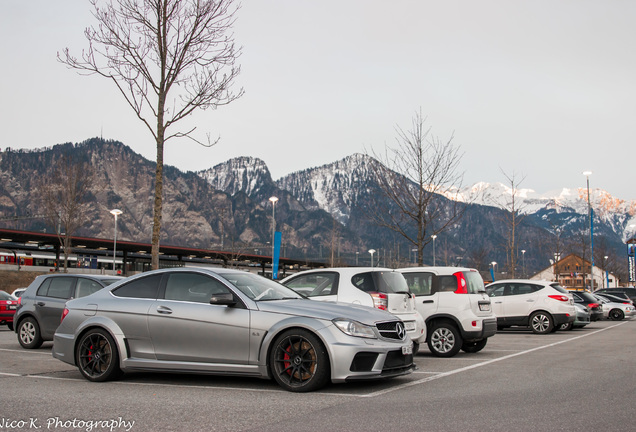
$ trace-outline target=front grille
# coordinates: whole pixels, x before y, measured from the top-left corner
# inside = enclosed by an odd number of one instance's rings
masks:
[[[390,351],[387,355],[383,368],[383,372],[389,372],[393,370],[406,368],[411,366],[413,362],[413,355],[405,355],[400,351]]]
[[[380,334],[383,338],[397,340],[403,340],[406,334],[404,327],[404,324],[400,321],[391,321],[387,322],[376,323],[376,326]]]

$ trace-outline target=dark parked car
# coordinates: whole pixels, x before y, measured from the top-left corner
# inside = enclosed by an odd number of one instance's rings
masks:
[[[13,330],[14,316],[18,303],[17,298],[8,293],[4,291],[0,291],[0,325],[6,324],[10,330]]]
[[[614,294],[614,295],[622,293],[632,300],[633,303],[636,304],[636,287],[622,287],[618,288],[603,288],[594,292],[597,293],[601,293]]]
[[[621,303],[625,303],[634,306],[634,303],[626,294],[622,293],[608,294],[610,293],[602,293],[598,291],[595,291],[594,294],[602,297],[612,302]]]
[[[112,276],[64,274],[45,274],[37,277],[27,288],[18,301],[19,305],[14,318],[15,328],[19,342],[24,348],[33,349],[40,347],[44,341],[51,341],[60,322],[66,301],[70,299],[84,297],[93,293],[123,278],[122,277]]]
[[[594,321],[603,320],[603,306],[593,295],[588,292],[580,291],[569,291],[573,296],[574,302],[581,304],[587,307],[590,311],[590,320]]]

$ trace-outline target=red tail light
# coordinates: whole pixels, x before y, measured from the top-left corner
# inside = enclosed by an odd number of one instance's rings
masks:
[[[388,308],[388,296],[385,294],[377,292],[370,292],[369,294],[371,295],[373,299],[373,303],[374,307],[383,310],[387,310]]]
[[[66,307],[63,311],[61,318],[61,322],[60,320],[61,323],[67,315],[68,315],[69,311]]]
[[[570,298],[564,295],[549,295],[548,297],[556,300],[565,302],[569,302]]]
[[[457,286],[458,284],[457,290],[453,293],[460,294],[467,294],[467,282],[462,272],[457,272],[453,274],[457,279]]]
[[[19,307],[21,305],[21,301],[22,297],[19,297],[18,299],[18,303],[17,303]]]
[[[599,304],[597,303],[589,303],[588,306],[590,309],[594,309],[599,307]]]

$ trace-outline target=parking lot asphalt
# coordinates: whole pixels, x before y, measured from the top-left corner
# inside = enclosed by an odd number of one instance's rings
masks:
[[[492,337],[483,351],[473,354],[462,353],[447,359],[433,357],[425,347],[416,357],[417,370],[410,375],[386,381],[331,385],[317,393],[301,394],[285,392],[272,381],[231,377],[146,373],[132,373],[115,382],[91,383],[83,379],[77,369],[52,358],[50,341],[37,350],[22,350],[14,333],[2,326],[0,332],[0,430],[169,431],[403,431],[441,430],[454,431],[596,430],[636,431],[633,407],[636,396],[636,321],[603,321],[572,331],[538,336],[525,329],[507,329]]]

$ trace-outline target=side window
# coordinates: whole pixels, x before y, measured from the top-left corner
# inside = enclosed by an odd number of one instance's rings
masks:
[[[497,285],[488,288],[489,293],[490,297],[500,297],[504,295],[504,293],[505,285]]]
[[[208,276],[195,273],[175,273],[169,275],[166,285],[164,299],[169,300],[186,301],[190,302],[209,303],[212,296],[217,294],[230,292],[228,288],[220,282]]]
[[[298,293],[309,297],[331,295],[337,294],[338,278],[336,273],[327,272],[323,273],[315,273],[299,276],[285,285]]]
[[[142,277],[119,287],[111,293],[119,297],[141,298],[156,299],[158,294],[159,285],[161,281],[162,275],[160,274],[150,276]]]
[[[512,284],[512,290],[511,295],[521,295],[528,294],[532,293],[536,291],[538,287],[536,285],[524,284]]]
[[[416,295],[431,295],[432,277],[433,275],[430,273],[403,273],[408,285],[411,292]]]
[[[48,278],[44,280],[44,281],[38,289],[36,295],[39,296],[47,296],[48,291],[50,284],[52,278]]]
[[[103,286],[97,282],[93,280],[82,278],[78,278],[77,282],[76,293],[76,297],[79,298],[87,296],[96,292],[103,288]]]
[[[376,290],[372,275],[369,273],[358,274],[353,276],[351,280],[352,284],[357,288],[365,292],[372,292],[376,291]]]
[[[452,275],[448,276],[438,276],[438,292],[452,292],[456,291],[458,287],[457,282],[457,278]]]
[[[47,279],[38,290],[37,295],[57,298],[64,299],[70,299],[73,293],[72,290],[74,283],[74,279],[66,277],[52,277]]]

